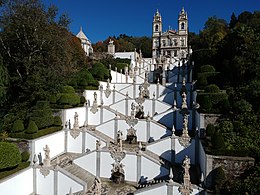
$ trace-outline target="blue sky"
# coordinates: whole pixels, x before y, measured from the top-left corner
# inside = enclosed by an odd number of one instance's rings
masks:
[[[46,6],[54,4],[59,8],[59,12],[66,12],[72,20],[70,27],[70,30],[76,35],[82,25],[83,30],[89,39],[94,43],[100,40],[104,40],[109,36],[124,34],[135,36],[151,36],[152,24],[153,15],[158,8],[162,16],[163,24],[163,30],[167,30],[170,25],[173,29],[177,29],[177,24],[178,14],[183,6],[188,13],[189,23],[189,31],[198,33],[204,26],[205,21],[211,16],[215,15],[219,18],[225,19],[229,22],[232,11],[237,15],[243,11],[260,11],[260,0],[130,0],[76,0],[43,0]]]

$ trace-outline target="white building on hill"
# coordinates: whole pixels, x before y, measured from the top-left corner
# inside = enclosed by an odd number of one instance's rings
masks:
[[[81,44],[83,49],[88,57],[90,55],[93,53],[93,49],[91,43],[91,42],[87,37],[83,31],[81,26],[79,33],[75,36],[77,37],[81,40]]]

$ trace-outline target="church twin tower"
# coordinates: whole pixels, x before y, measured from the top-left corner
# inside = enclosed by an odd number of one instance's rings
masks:
[[[178,31],[174,30],[172,30],[169,26],[169,29],[165,32],[162,31],[162,19],[161,15],[158,10],[154,16],[153,21],[152,42],[153,40],[152,55],[154,59],[155,59],[161,56],[161,55],[165,56],[169,58],[176,57],[181,58],[185,58],[188,53],[188,22],[187,11],[186,13],[183,7],[180,13],[179,12],[178,25]]]

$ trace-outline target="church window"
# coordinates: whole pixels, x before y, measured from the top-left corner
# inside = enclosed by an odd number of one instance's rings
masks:
[[[155,25],[155,31],[157,32],[159,29],[159,25]]]
[[[181,42],[181,46],[184,46],[184,40],[182,38]]]
[[[177,39],[174,39],[173,42],[174,42],[174,46],[177,46],[178,44]]]
[[[174,57],[177,57],[177,50],[174,50]]]
[[[162,40],[162,45],[165,46],[166,46],[166,41],[164,40]]]
[[[185,29],[185,25],[183,21],[181,24],[181,30],[184,30]]]

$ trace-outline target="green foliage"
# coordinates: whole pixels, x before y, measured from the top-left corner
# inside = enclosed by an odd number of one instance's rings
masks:
[[[109,71],[102,63],[97,63],[93,64],[92,68],[89,70],[92,75],[99,80],[103,80],[103,81],[107,80],[110,76]]]
[[[128,64],[126,63],[116,63],[115,67],[117,67],[117,71],[120,72],[122,69],[123,74],[126,66],[127,68],[128,66]],[[112,69],[114,69],[113,66]]]
[[[51,96],[50,94],[49,100],[51,104],[56,104],[57,100],[57,95],[52,94]]]
[[[12,132],[22,132],[24,129],[24,125],[22,120],[18,120],[14,121],[13,125]]]
[[[9,135],[14,138],[30,139],[35,139],[40,137],[43,136],[56,132],[61,130],[63,128],[60,126],[58,127],[51,127],[44,129],[42,129],[37,132],[32,134],[28,134],[23,132],[19,133],[13,133]]]
[[[83,96],[81,96],[80,99],[80,103],[83,104],[86,102],[86,98]]]
[[[225,174],[221,166],[213,170],[214,174],[213,172],[213,187],[216,193],[219,193],[221,188],[225,182],[226,178]]]
[[[30,134],[32,134],[37,133],[38,129],[38,128],[35,122],[33,121],[29,121],[29,123],[27,129],[26,128],[25,133]]]
[[[206,132],[207,136],[213,136],[215,132],[215,126],[212,124],[208,124],[206,128]]]
[[[210,65],[204,65],[200,67],[200,71],[201,73],[210,72],[215,72],[215,70],[214,66]]]
[[[99,84],[97,80],[95,80],[91,73],[87,70],[86,69],[82,69],[82,70],[73,75],[72,79],[69,81],[70,85],[74,87],[75,89],[79,89],[83,91],[86,87],[91,86],[99,86]]]
[[[246,100],[242,99],[243,100],[240,100],[234,103],[234,110],[237,111],[235,112],[239,114],[251,112],[252,110],[252,105],[248,102]]]
[[[13,174],[17,172],[30,166],[30,162],[24,162],[20,163],[17,167],[10,170],[5,170],[0,172],[0,180],[6,177],[8,177],[8,176]]]
[[[205,92],[208,93],[219,93],[220,91],[219,87],[217,85],[213,84],[209,85],[205,87]]]
[[[80,98],[75,92],[74,88],[71,86],[64,86],[62,90],[62,93],[58,94],[58,99],[57,103],[63,105],[75,106],[79,104],[80,102]]]
[[[75,93],[75,91],[73,87],[71,86],[63,86],[62,91],[61,89],[61,93],[73,93],[71,94]]]
[[[54,116],[54,121],[53,125],[56,126],[61,126],[62,125],[62,121],[60,116]]]
[[[108,37],[106,40],[97,42],[96,44],[93,44],[93,48],[95,52],[107,52],[107,46],[110,40],[110,39],[114,41],[114,44],[117,52],[122,52],[126,51],[127,52],[134,51],[135,47],[137,50],[137,51],[141,50],[144,58],[153,57],[151,56],[152,52],[152,41],[151,37],[141,36],[143,37],[134,37],[123,34],[121,34],[117,37]]]
[[[215,132],[213,136],[212,137],[211,141],[213,150],[217,152],[220,151],[225,148],[225,143],[223,137],[221,133]]]
[[[67,104],[73,106],[75,106],[79,104],[80,102],[80,97],[76,94],[70,94],[65,93],[61,94],[61,95],[58,101],[59,104]]]
[[[31,107],[38,100],[47,100],[50,94],[55,94],[59,92],[61,87],[67,83],[72,75],[80,70],[82,66],[86,66],[88,60],[82,48],[79,40],[72,33],[67,30],[69,19],[65,14],[59,14],[57,9],[53,7],[46,8],[40,0],[15,1],[7,0],[2,3],[1,10],[1,29],[3,29],[0,34],[1,41],[0,48],[5,70],[3,71],[1,61],[0,65],[0,105],[6,97],[9,97],[6,105],[7,109],[16,106],[16,103],[22,104],[26,104],[27,109]],[[58,18],[59,15],[62,17]]]
[[[24,162],[28,161],[30,157],[30,153],[27,151],[25,151],[21,153],[21,158],[22,162]]]
[[[4,66],[2,57],[0,54],[0,106],[3,106],[7,99],[7,91],[9,82],[9,78],[8,71],[7,72],[6,66]]]
[[[21,161],[21,155],[17,146],[12,143],[2,142],[0,142],[0,170],[5,169],[12,168],[18,165]]]
[[[31,112],[28,116],[29,116],[30,120],[34,121],[39,129],[41,129],[53,125],[54,120],[53,117],[52,112],[50,108],[49,102],[47,101],[38,101],[34,107],[33,108]]]
[[[232,122],[230,121],[221,121],[219,124],[219,131],[222,133],[232,133],[234,128]]]

